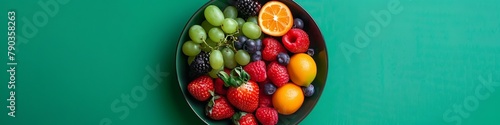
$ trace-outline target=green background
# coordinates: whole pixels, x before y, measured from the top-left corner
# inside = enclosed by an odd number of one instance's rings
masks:
[[[500,39],[500,2],[493,0],[471,1],[439,0],[400,0],[401,13],[391,15],[391,20],[387,26],[381,26],[379,32],[371,38],[369,44],[355,44],[356,26],[364,31],[367,24],[377,23],[371,13],[387,9],[392,0],[295,0],[311,14],[321,29],[327,43],[330,66],[326,88],[319,102],[311,113],[301,124],[453,124],[447,117],[461,118],[462,124],[475,124],[488,125],[500,124]],[[38,31],[34,36],[26,36],[22,27],[28,25],[23,19],[33,22],[33,15],[46,13],[38,3],[55,0],[26,0],[10,1],[2,0],[0,6],[0,24],[7,24],[7,11],[16,10],[16,35],[27,39],[17,39],[16,110],[16,118],[9,117],[5,99],[9,98],[7,86],[8,72],[0,73],[2,104],[0,124],[31,125],[37,124],[86,125],[94,125],[106,121],[111,121],[114,125],[125,124],[203,124],[190,109],[181,94],[176,80],[174,58],[178,37],[188,19],[207,0],[180,0],[176,1],[162,0],[133,1],[111,0],[92,1],[72,0],[64,4],[58,3],[59,11],[53,16],[48,15],[46,24],[35,26]],[[131,97],[132,106],[119,101],[114,108],[110,105],[126,96],[141,90],[145,78],[150,83],[161,81],[157,86],[146,90],[145,97],[138,101]],[[476,86],[483,86],[481,80],[492,81],[493,85],[490,89],[482,88],[480,94],[489,94],[488,98],[476,100]],[[448,110],[453,111],[453,105],[465,105],[476,104],[477,108],[469,110],[462,108],[465,114],[459,115],[454,112],[445,115]],[[7,34],[0,35],[3,46],[0,53],[7,53]],[[157,66],[164,76],[158,77],[147,69],[156,70]],[[129,109],[129,114],[114,111],[119,107]],[[7,62],[7,54],[0,54],[1,62]],[[347,55],[343,49],[353,51],[352,55]],[[2,31],[6,32],[7,25],[1,25]],[[4,71],[9,68],[3,63],[1,67]]]

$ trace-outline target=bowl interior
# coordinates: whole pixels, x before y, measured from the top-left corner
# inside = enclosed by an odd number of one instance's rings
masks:
[[[320,97],[326,84],[328,61],[327,51],[324,39],[318,27],[314,21],[306,11],[296,3],[291,0],[279,0],[288,6],[294,15],[294,18],[301,18],[304,22],[304,29],[309,35],[311,44],[309,46],[315,49],[315,54],[313,57],[317,65],[318,70],[317,75],[312,84],[315,86],[315,94],[311,97],[306,98],[301,108],[295,113],[291,115],[279,115],[279,124],[298,124],[310,113],[316,104]],[[223,125],[230,124],[229,120],[218,121],[212,120],[205,115],[204,109],[207,103],[208,102],[199,102],[192,97],[187,90],[187,86],[189,82],[187,78],[188,70],[187,57],[181,52],[182,44],[190,39],[188,33],[190,26],[198,24],[205,20],[203,12],[207,5],[215,5],[222,9],[230,5],[224,0],[212,0],[208,2],[195,13],[187,23],[183,30],[178,42],[176,53],[176,69],[178,81],[182,92],[188,104],[199,118],[207,124]]]

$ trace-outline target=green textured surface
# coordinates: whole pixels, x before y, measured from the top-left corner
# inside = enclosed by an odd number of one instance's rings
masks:
[[[322,31],[328,46],[330,66],[326,88],[317,106],[301,124],[455,124],[454,120],[460,119],[462,124],[499,125],[500,99],[500,2],[493,0],[476,1],[432,0],[399,0],[402,10],[397,14],[391,14],[391,20],[372,36],[367,36],[371,42],[355,44],[356,27],[364,31],[366,25],[379,24],[370,12],[379,12],[387,9],[392,0],[355,0],[351,1],[331,0],[295,0],[313,16]],[[38,32],[30,38],[23,33],[23,17],[32,22],[34,14],[45,11],[34,0],[2,1],[0,5],[1,23],[6,24],[6,16],[8,10],[16,10],[17,36],[27,38],[27,40],[18,39],[16,59],[18,63],[16,85],[16,118],[7,117],[7,101],[3,100],[0,118],[0,124],[54,124],[59,125],[75,124],[88,125],[98,124],[102,121],[110,121],[114,124],[202,124],[186,104],[178,88],[175,75],[174,54],[176,42],[185,23],[196,10],[205,3],[205,0],[168,1],[164,0],[135,1],[106,0],[100,1],[72,1],[58,6],[60,10],[53,16],[48,16],[47,24],[37,26]],[[146,96],[138,101],[130,97],[131,105],[117,101],[115,108],[111,106],[115,100],[119,100],[142,88],[144,78],[150,83],[160,80],[160,84],[150,90],[146,89]],[[3,86],[0,90],[0,97],[4,99],[8,98],[8,73],[3,71],[0,75]],[[147,69],[155,70],[158,65],[166,77],[155,77]],[[1,53],[7,53],[6,34],[0,36],[3,45]],[[119,113],[120,107],[129,110],[129,114]],[[463,112],[455,114],[454,105],[458,106]],[[2,54],[0,62],[7,62],[6,55]],[[2,69],[7,70],[7,66],[2,63]],[[6,25],[2,25],[0,28],[7,29]],[[53,0],[39,0],[43,2]],[[350,56],[347,52],[353,52]]]

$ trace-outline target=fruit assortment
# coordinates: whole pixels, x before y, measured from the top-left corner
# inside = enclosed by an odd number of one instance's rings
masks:
[[[271,125],[278,123],[278,114],[285,115],[290,115],[296,112],[302,105],[304,98],[312,96],[314,92],[314,87],[311,83],[316,78],[316,64],[312,57],[314,53],[314,49],[310,47],[309,35],[302,29],[306,26],[300,18],[294,18],[289,8],[284,3],[277,1],[266,1],[261,3],[256,0],[235,0],[230,5],[224,8],[220,8],[214,5],[210,5],[203,9],[205,20],[198,25],[190,26],[188,33],[190,40],[183,43],[182,52],[188,57],[187,62],[189,64],[188,75],[190,82],[186,88],[194,99],[206,104],[205,115],[214,120],[226,120],[230,119],[237,125],[243,124],[254,125],[258,124]]]

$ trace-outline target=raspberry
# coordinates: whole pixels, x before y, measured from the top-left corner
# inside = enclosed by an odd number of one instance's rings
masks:
[[[270,95],[260,94],[259,95],[259,107],[272,107],[272,102],[271,97]]]
[[[277,111],[273,108],[265,107],[261,107],[256,110],[255,115],[258,121],[264,125],[273,125],[277,124],[278,120],[278,115]]]
[[[277,60],[277,55],[281,52],[285,53],[287,52],[285,48],[275,39],[271,37],[267,37],[262,40],[263,43],[262,58],[263,59],[266,61],[273,61]]]
[[[266,80],[267,79],[266,70],[266,66],[265,62],[260,60],[261,61],[250,62],[252,63],[247,64],[244,68],[245,71],[250,75],[250,79],[257,82],[262,82]]]
[[[285,66],[281,65],[276,62],[272,62],[268,65],[267,70],[267,74],[269,79],[275,86],[279,88],[280,87],[286,84],[289,80],[289,75],[287,70]]]
[[[297,28],[294,28],[290,30],[282,37],[282,41],[284,45],[287,50],[293,53],[302,53],[307,52],[307,51],[309,47],[310,43],[308,35],[305,31],[302,30]]]

